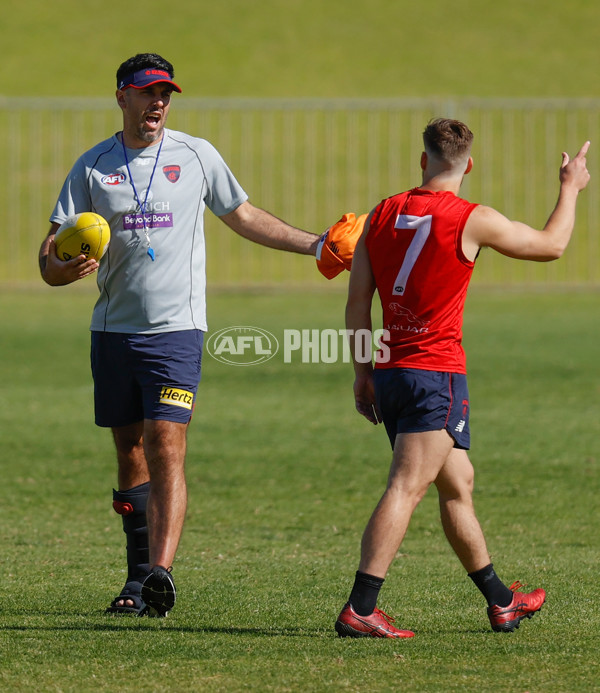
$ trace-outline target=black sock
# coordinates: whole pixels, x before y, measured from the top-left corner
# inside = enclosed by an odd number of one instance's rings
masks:
[[[468,574],[487,601],[489,606],[497,605],[503,607],[508,606],[511,602],[513,598],[513,593],[498,577],[493,569],[493,564],[490,564],[485,567],[475,572]]]
[[[374,611],[380,589],[385,579],[380,578],[357,571],[354,584],[349,598],[349,602],[356,613],[362,616],[368,616]]]

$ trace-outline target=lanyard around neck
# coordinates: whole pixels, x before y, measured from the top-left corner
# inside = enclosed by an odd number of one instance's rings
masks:
[[[164,139],[164,134],[160,142],[157,154],[146,191],[144,202],[142,203],[138,194],[131,172],[124,142],[124,138],[122,134],[121,141],[126,167],[131,185],[134,193],[135,199],[141,211],[143,230],[148,246],[147,253],[153,262],[155,259],[155,253],[150,242],[149,231],[146,222],[146,212],[148,199],[153,179],[157,166]]]

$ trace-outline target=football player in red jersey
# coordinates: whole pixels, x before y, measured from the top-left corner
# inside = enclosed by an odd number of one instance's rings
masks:
[[[590,142],[586,142],[572,161],[564,152],[559,172],[560,190],[556,205],[542,231],[509,219],[492,208],[470,203],[458,196],[462,181],[474,164],[470,155],[473,134],[463,122],[440,118],[428,123],[423,135],[425,151],[421,154],[422,185],[382,201],[369,215],[353,258],[346,313],[346,319],[355,369],[354,393],[357,411],[375,424],[383,421],[394,450],[387,486],[369,521],[362,538],[360,562],[351,593],[335,624],[339,636],[405,638],[415,634],[395,628],[387,615],[376,607],[379,590],[405,535],[413,511],[433,482],[438,489],[442,526],[451,545],[468,574],[487,600],[490,623],[494,631],[513,631],[523,618],[530,618],[545,602],[545,591],[519,592],[519,582],[507,587],[495,573],[473,505],[472,496],[474,473],[467,452],[470,446],[469,409],[465,357],[461,344],[464,302],[475,261],[481,248],[488,247],[512,258],[547,262],[560,258],[568,244],[574,226],[577,197],[590,180],[585,161]],[[386,337],[373,365],[356,352],[352,336],[359,330],[371,330],[371,304],[376,289],[381,300]]]

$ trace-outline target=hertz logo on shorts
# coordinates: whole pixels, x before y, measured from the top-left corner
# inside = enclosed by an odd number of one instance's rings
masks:
[[[185,390],[179,389],[172,387],[166,386],[161,389],[159,401],[161,403],[177,406],[191,410],[193,405],[193,393]]]

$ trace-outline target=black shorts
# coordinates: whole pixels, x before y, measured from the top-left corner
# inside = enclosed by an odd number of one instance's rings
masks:
[[[95,424],[105,427],[120,427],[148,419],[188,423],[191,418],[201,373],[203,332],[198,329],[156,334],[130,334],[103,332],[91,332],[91,364],[94,381]]]
[[[446,429],[454,440],[456,448],[469,449],[470,445],[469,412],[469,398],[466,376],[461,374],[413,369],[393,368],[391,369],[374,369],[374,380],[376,401],[392,446],[398,433],[421,432]]]

